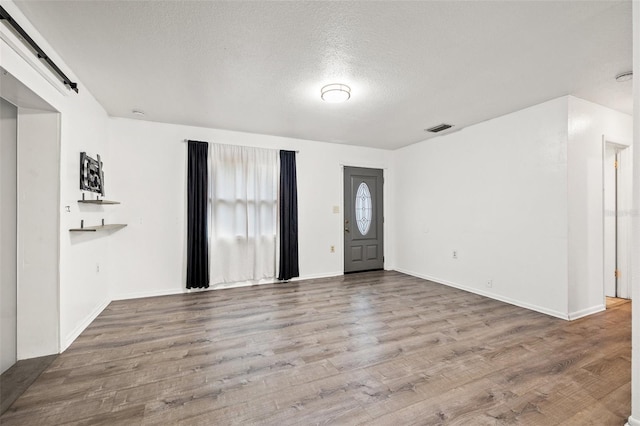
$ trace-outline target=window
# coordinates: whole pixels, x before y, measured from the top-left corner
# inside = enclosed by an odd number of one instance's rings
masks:
[[[277,216],[277,180],[278,176],[277,161],[278,152],[274,150],[238,146],[211,144],[211,224],[210,228],[211,284],[275,278]]]
[[[355,206],[355,215],[358,228],[360,232],[363,236],[367,234],[370,228],[372,216],[372,203],[371,194],[368,185],[363,181],[359,186],[356,193]]]

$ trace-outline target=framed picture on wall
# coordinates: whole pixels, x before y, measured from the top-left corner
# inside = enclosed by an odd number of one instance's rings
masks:
[[[88,156],[85,152],[80,152],[80,189],[83,190],[98,193],[104,196],[104,174],[102,168],[102,163],[100,159],[100,155],[97,155],[97,159],[94,159]]]

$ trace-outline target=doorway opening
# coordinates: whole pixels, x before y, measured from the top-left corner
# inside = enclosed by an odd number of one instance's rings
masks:
[[[630,246],[630,227],[632,163],[631,149],[628,145],[612,142],[603,137],[603,205],[604,213],[603,217],[604,263],[604,272],[603,283],[605,304],[608,308],[619,305],[618,299],[630,299],[630,264],[629,260]]]
[[[14,105],[0,97],[0,204],[2,208],[0,215],[0,310],[1,314],[0,331],[0,374],[17,362],[17,214],[17,126],[18,108]]]
[[[60,112],[7,71],[0,67],[0,176],[0,202],[2,209],[0,216],[0,296],[2,316],[0,331],[0,380],[3,384],[0,394],[0,410],[4,411],[51,361],[59,351],[59,310],[60,184]]]

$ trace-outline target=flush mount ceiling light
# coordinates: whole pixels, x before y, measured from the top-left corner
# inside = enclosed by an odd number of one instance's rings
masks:
[[[350,97],[351,90],[349,86],[342,84],[331,84],[324,86],[321,90],[321,97],[325,102],[335,103],[344,102],[351,98]]]
[[[633,77],[633,73],[632,71],[628,71],[617,75],[615,78],[617,82],[625,82],[631,80]]]

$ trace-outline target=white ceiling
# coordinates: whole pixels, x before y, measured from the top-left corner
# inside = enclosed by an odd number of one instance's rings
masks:
[[[614,75],[632,69],[632,36],[631,1],[570,1],[326,2],[100,1],[28,1],[15,2],[112,117],[133,117],[132,109],[143,110],[149,120],[392,149],[432,137],[422,129],[444,122],[457,126],[449,132],[569,93],[629,114],[632,109],[631,82],[617,83]],[[344,104],[328,104],[320,100],[320,88],[327,83],[347,83],[352,89],[352,98]]]

